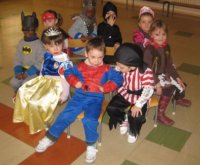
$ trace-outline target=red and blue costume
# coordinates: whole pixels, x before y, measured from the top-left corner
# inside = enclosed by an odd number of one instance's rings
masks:
[[[61,112],[54,124],[52,126],[47,133],[47,137],[54,140],[57,140],[61,134],[76,118],[81,112],[84,112],[84,117],[82,120],[85,132],[86,140],[87,143],[92,143],[97,141],[98,137],[97,129],[98,125],[98,120],[101,110],[102,104],[104,100],[104,93],[101,92],[100,87],[102,87],[105,93],[113,91],[121,85],[123,80],[121,74],[109,66],[104,64],[100,66],[96,67],[87,65],[85,62],[83,62],[65,71],[65,76],[70,85],[74,87],[78,82],[82,82],[82,87],[76,90],[74,95],[62,113]]]

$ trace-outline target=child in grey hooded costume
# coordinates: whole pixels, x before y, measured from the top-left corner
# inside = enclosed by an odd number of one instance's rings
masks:
[[[97,30],[96,19],[95,15],[96,11],[95,6],[96,8],[96,1],[94,0],[87,0],[83,1],[83,6],[82,13],[78,16],[73,17],[74,22],[70,28],[68,32],[71,38],[75,38],[76,39],[80,38],[81,40],[85,42],[90,39],[96,36],[97,36]],[[71,50],[73,51],[72,52],[79,55],[84,55],[85,48],[75,48]]]
[[[14,60],[14,76],[11,80],[10,83],[16,95],[16,93],[19,87],[29,80],[39,75],[41,66],[43,59],[43,55],[45,51],[45,50],[42,43],[39,38],[38,38],[36,33],[36,29],[38,26],[38,20],[36,16],[36,13],[34,12],[30,15],[24,16],[24,14],[22,11],[21,16],[22,26],[22,30],[24,34],[24,38],[20,40],[20,41],[17,46],[15,59]]]

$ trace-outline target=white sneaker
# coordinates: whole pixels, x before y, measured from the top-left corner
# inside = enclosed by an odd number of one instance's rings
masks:
[[[137,136],[131,135],[129,133],[128,138],[128,143],[135,143],[137,139]]]
[[[40,140],[38,145],[36,146],[35,151],[41,153],[39,152],[44,152],[46,149],[54,144],[54,142],[45,136],[44,138]]]
[[[120,124],[120,134],[122,135],[127,133],[129,125],[128,122],[128,117],[126,113],[125,117],[125,121],[122,122],[122,124]]]
[[[93,163],[96,159],[96,154],[98,151],[95,146],[87,146],[86,157],[85,161],[88,163]]]

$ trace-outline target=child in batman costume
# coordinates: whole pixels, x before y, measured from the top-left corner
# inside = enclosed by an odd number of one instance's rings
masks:
[[[39,75],[40,70],[43,59],[43,55],[45,51],[45,50],[42,43],[38,37],[37,38],[36,30],[38,26],[38,20],[36,16],[36,13],[34,12],[30,15],[25,16],[23,12],[21,14],[22,30],[23,34],[24,32],[24,37],[20,41],[17,46],[16,51],[16,53],[14,61],[14,76],[11,80],[10,83],[15,93],[13,100],[15,100],[15,96],[20,86],[29,80]]]

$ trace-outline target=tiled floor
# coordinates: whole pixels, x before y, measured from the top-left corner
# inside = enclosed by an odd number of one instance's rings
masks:
[[[176,14],[172,17],[164,17],[160,11],[156,10],[156,17],[165,21],[169,27],[169,42],[171,46],[174,61],[181,76],[186,82],[188,86],[187,91],[187,97],[192,100],[192,106],[189,108],[184,108],[177,106],[175,115],[172,115],[172,105],[169,105],[167,114],[176,121],[174,127],[167,127],[160,125],[156,128],[153,127],[153,119],[154,111],[149,111],[146,124],[143,127],[140,136],[135,144],[127,144],[127,135],[121,136],[118,129],[110,131],[107,125],[108,118],[104,118],[103,130],[102,145],[99,149],[96,165],[184,165],[200,165],[200,112],[199,110],[200,104],[199,100],[200,96],[199,84],[200,62],[199,52],[200,34],[200,18]],[[63,15],[64,20],[63,29],[67,30],[72,22],[70,17],[75,13],[80,13],[81,1],[67,0],[52,1],[46,0],[41,1],[27,0],[12,0],[1,0],[0,3],[0,91],[0,103],[13,109],[13,104],[11,99],[13,92],[8,83],[13,74],[12,68],[15,51],[15,47],[22,35],[21,30],[20,13],[22,10],[27,14],[36,11],[39,19],[42,12],[47,9],[54,9]],[[43,156],[36,160],[33,146],[34,147],[38,140],[33,136],[29,135],[27,131],[12,123],[11,113],[2,105],[0,111],[6,111],[9,115],[0,114],[0,149],[0,165],[10,165],[23,164],[31,165],[26,159],[29,159],[36,164],[49,165],[51,161],[42,161]],[[124,42],[131,42],[132,38],[132,30],[137,27],[137,18],[139,7],[137,6],[133,9],[126,10],[124,5],[117,4],[119,16],[117,22],[120,26]],[[71,134],[79,141],[81,146],[84,139],[84,135],[81,121],[77,121],[71,125]],[[72,165],[80,165],[85,164],[84,160],[85,154],[82,150],[79,157],[73,161]],[[101,14],[102,6],[98,0],[97,15],[97,20],[99,23],[102,19]],[[68,146],[66,149],[66,164],[71,153],[77,153],[77,149],[73,148],[70,152]],[[61,154],[58,150],[53,152],[52,159],[57,160]],[[63,148],[69,145],[70,140],[61,138],[61,145],[65,144]],[[62,110],[64,106],[58,106],[55,116]],[[43,28],[40,24],[38,31],[40,37]],[[63,164],[58,161],[55,165]],[[29,143],[22,139],[28,139]]]

